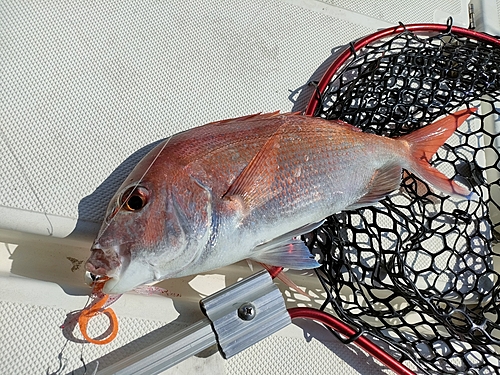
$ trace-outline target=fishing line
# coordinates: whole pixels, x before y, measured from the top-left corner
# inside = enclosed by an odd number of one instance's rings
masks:
[[[88,367],[90,367],[90,363],[88,364],[89,366],[87,366],[86,362],[84,360],[83,356],[84,346],[82,346],[80,358],[80,362],[81,361],[83,365],[84,371],[83,375],[96,375],[97,371],[99,367],[99,361],[97,360],[95,361],[96,365],[95,369],[93,370],[91,374],[87,371],[91,370]],[[72,371],[72,374],[74,374],[74,371]]]
[[[98,360],[94,361],[96,362],[96,366],[94,370],[91,375],[96,375],[97,373],[98,368],[99,370],[99,362]],[[85,373],[84,375],[86,375]]]
[[[80,361],[82,362],[84,369],[84,375],[88,374],[87,373],[87,366],[83,357],[83,354],[84,348],[82,345],[80,353]]]
[[[59,367],[53,372],[49,373],[50,369],[49,365],[46,372],[46,375],[61,375],[64,369],[66,368],[68,360],[66,360],[68,359],[63,357],[63,353],[66,347],[69,340],[67,340],[64,344],[62,348],[57,356],[57,358],[59,362]]]
[[[152,166],[156,161],[165,148],[171,139],[172,137],[171,135],[165,142],[155,157],[141,177],[135,184],[126,198],[122,202],[114,212],[109,222],[108,222],[106,217],[104,218],[105,226],[94,241],[94,243],[98,242],[99,240],[108,228],[113,222],[115,218],[117,212],[121,210],[128,201],[133,193],[141,183],[145,176],[149,171]]]

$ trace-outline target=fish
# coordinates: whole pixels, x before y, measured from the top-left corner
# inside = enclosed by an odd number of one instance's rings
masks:
[[[214,122],[173,135],[160,143],[138,163],[110,201],[101,227],[93,244],[85,267],[92,274],[109,278],[102,289],[105,294],[121,294],[143,284],[206,272],[247,259],[268,265],[296,269],[311,269],[321,266],[298,236],[317,228],[329,215],[372,205],[400,187],[403,170],[410,171],[444,194],[470,199],[472,194],[470,189],[449,178],[430,164],[431,158],[453,133],[476,110],[472,108],[459,111],[397,139],[368,133],[339,120],[327,120],[295,113],[265,113]]]

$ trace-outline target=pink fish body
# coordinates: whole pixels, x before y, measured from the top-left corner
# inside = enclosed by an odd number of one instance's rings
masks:
[[[400,187],[402,168],[409,170],[446,194],[468,197],[471,193],[429,165],[429,161],[437,150],[473,111],[465,109],[403,137],[392,139],[362,132],[357,128],[339,121],[331,121],[295,114],[260,114],[212,123],[177,134],[160,144],[141,160],[121,186],[109,204],[104,222],[94,243],[86,267],[91,273],[110,277],[103,289],[104,293],[122,293],[144,283],[205,272],[245,259],[252,259],[266,264],[296,269],[314,268],[319,265],[302,242],[292,238],[313,229],[327,216],[345,210],[371,205]]]

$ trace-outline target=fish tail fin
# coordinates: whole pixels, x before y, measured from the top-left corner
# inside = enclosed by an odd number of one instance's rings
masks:
[[[454,196],[461,196],[470,199],[473,194],[470,190],[465,187],[459,185],[429,164],[430,159],[454,132],[470,115],[476,111],[475,107],[458,111],[425,127],[399,138],[399,139],[408,143],[410,147],[410,162],[411,170],[430,184],[444,193]]]

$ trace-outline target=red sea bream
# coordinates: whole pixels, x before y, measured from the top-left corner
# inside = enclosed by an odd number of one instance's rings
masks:
[[[259,114],[207,124],[175,135],[160,144],[142,159],[120,187],[108,206],[104,222],[93,245],[86,267],[92,274],[110,276],[103,289],[105,293],[123,293],[145,283],[209,271],[245,259],[251,259],[265,264],[296,269],[310,269],[319,266],[305,245],[294,237],[311,230],[326,217],[340,211],[371,205],[400,187],[402,168],[412,172],[445,194],[469,197],[470,191],[447,177],[429,164],[429,160],[473,110],[463,110],[405,136],[393,139],[365,133],[346,123],[294,114]]]

